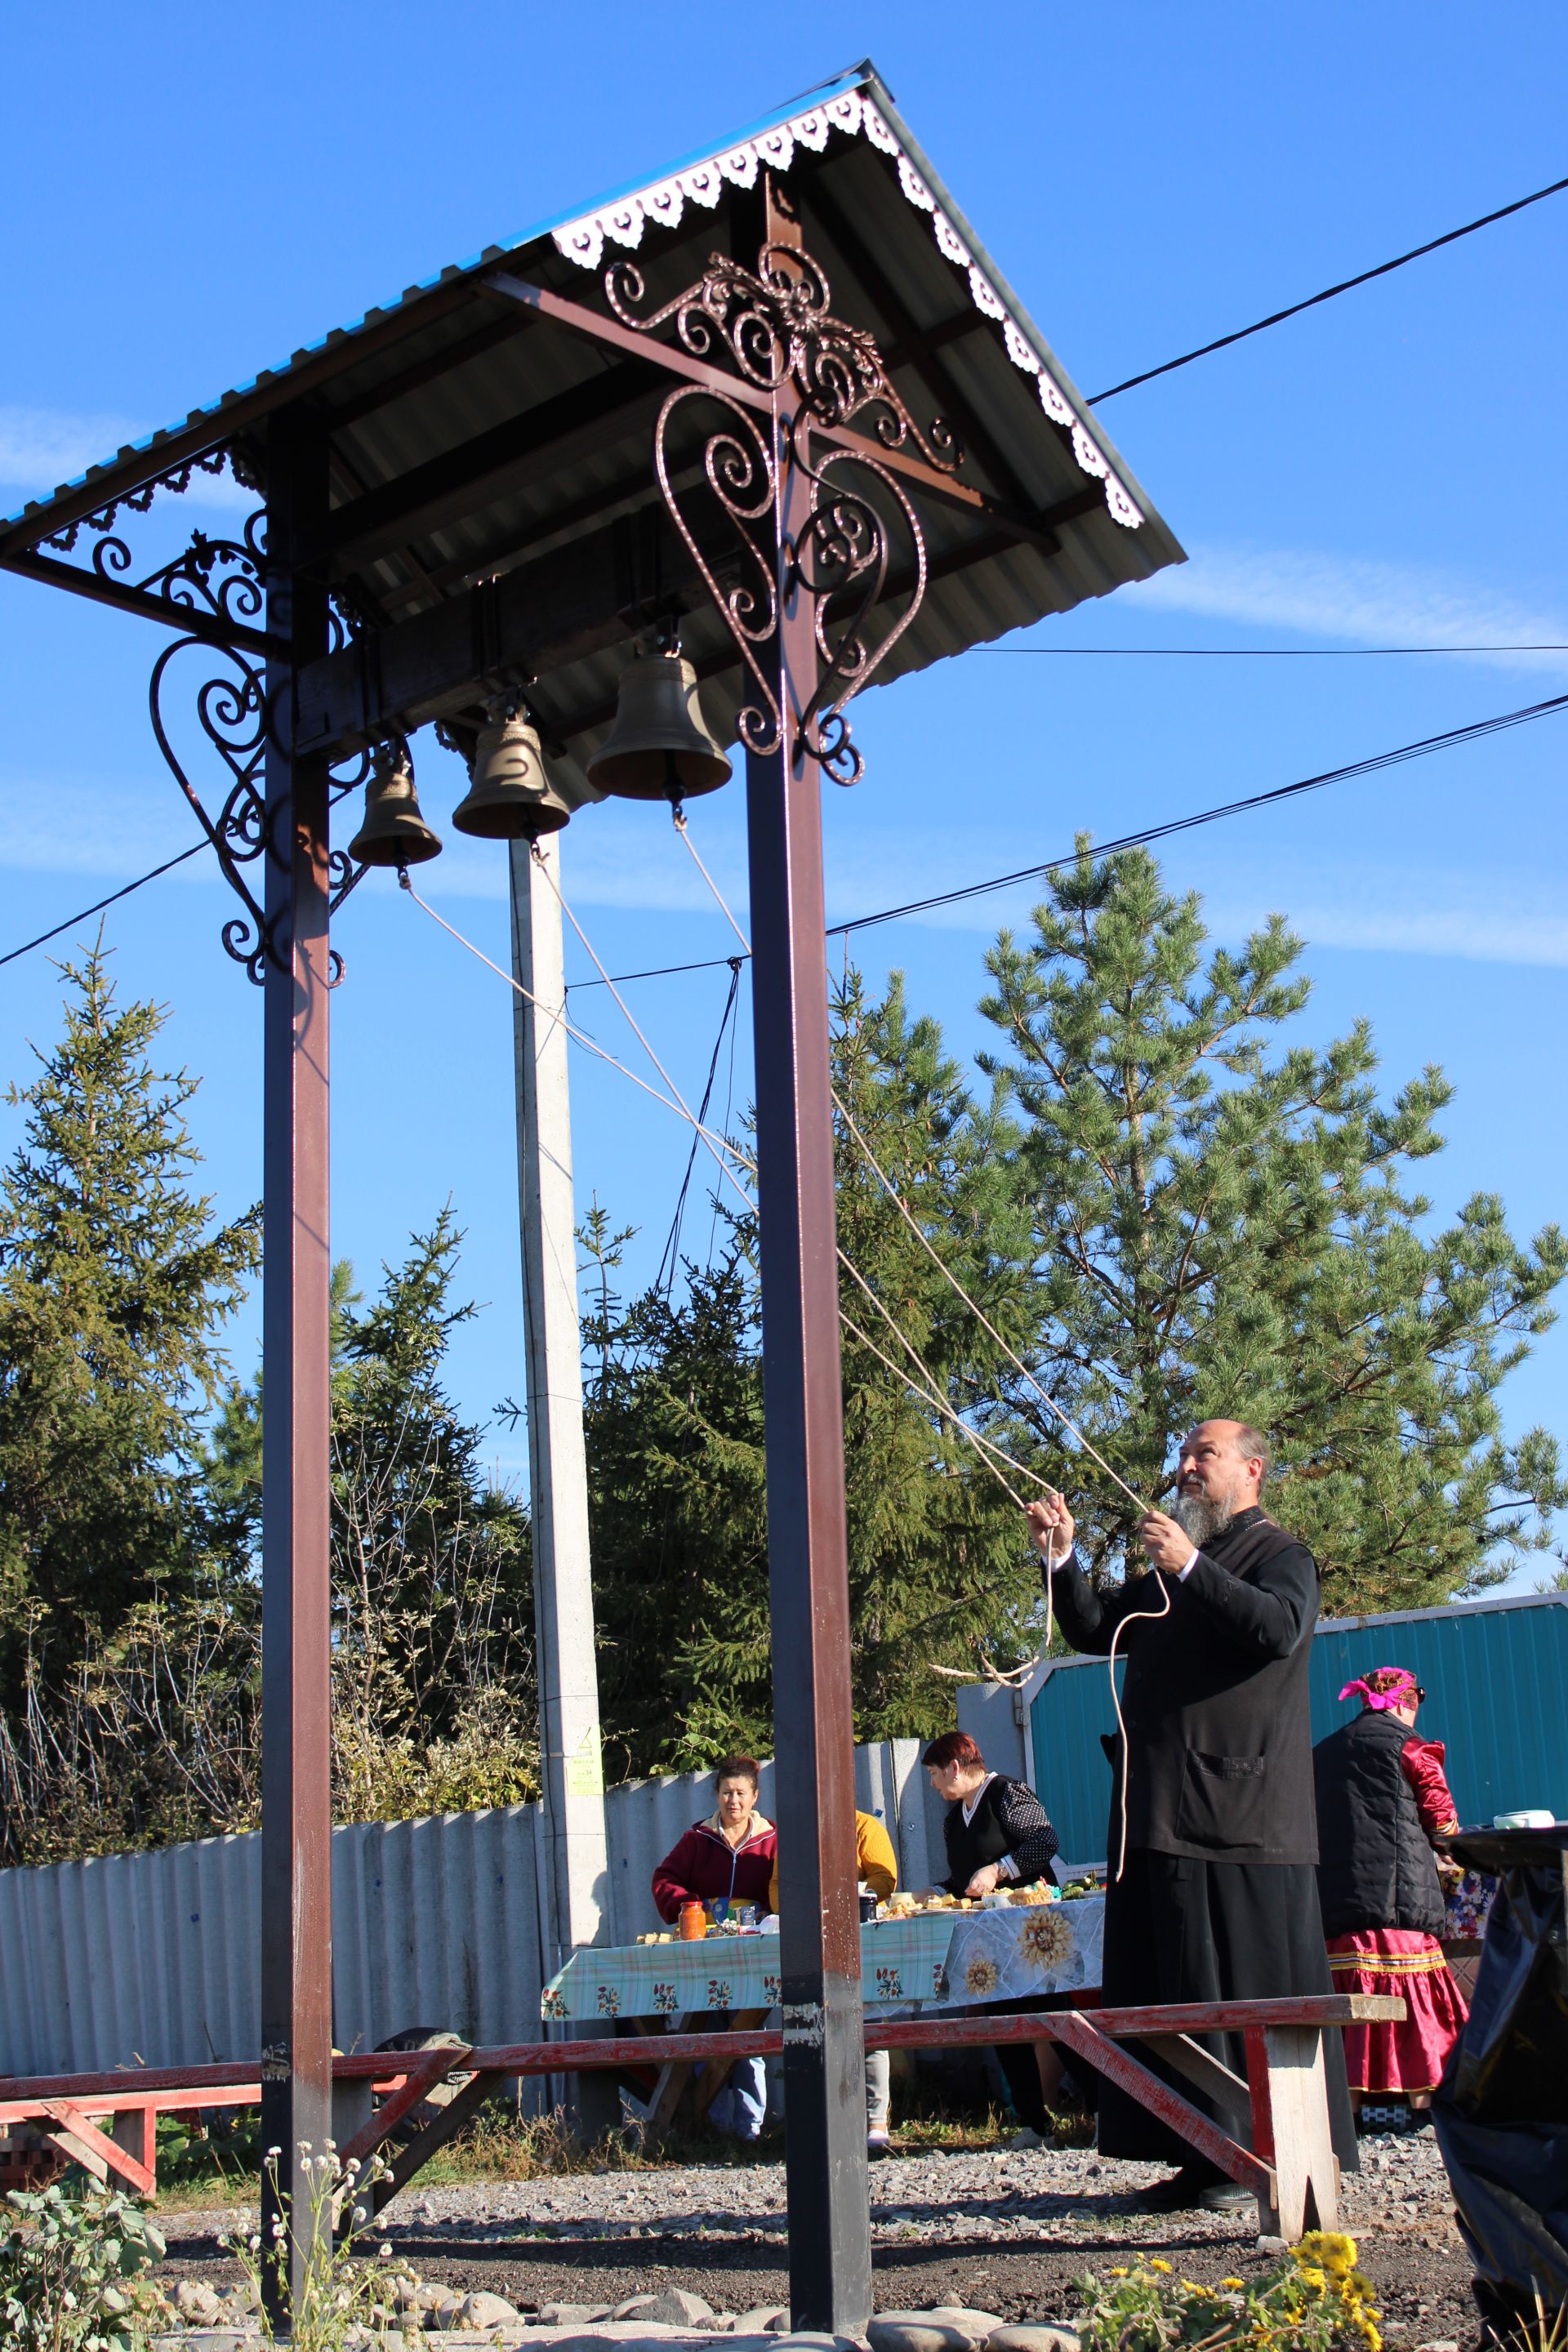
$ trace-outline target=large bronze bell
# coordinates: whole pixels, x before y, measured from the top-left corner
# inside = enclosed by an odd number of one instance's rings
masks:
[[[601,791],[615,796],[675,802],[716,789],[731,778],[731,763],[706,729],[698,698],[693,664],[675,651],[634,657],[621,675],[616,717],[610,736],[587,765],[589,779]]]
[[[367,783],[364,818],[347,852],[355,864],[384,867],[399,867],[428,861],[441,853],[442,842],[421,816],[411,759],[405,743],[400,740],[375,748],[372,774]]]
[[[466,835],[490,839],[531,838],[564,827],[572,813],[570,804],[554,787],[545,772],[540,738],[533,725],[514,710],[493,718],[477,737],[470,764],[470,790],[453,813],[452,824]]]

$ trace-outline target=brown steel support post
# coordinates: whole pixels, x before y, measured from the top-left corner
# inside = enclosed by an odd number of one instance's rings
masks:
[[[811,600],[788,576],[786,551],[809,509],[810,483],[791,461],[790,433],[804,436],[805,421],[786,388],[774,396],[773,435],[782,604],[778,640],[782,744],[774,753],[748,753],[747,784],[758,1142],[768,1531],[780,1871],[780,1930],[791,2304],[794,2326],[859,2335],[869,2316],[871,2294],[860,1960],[854,1838],[854,1756],[819,770],[799,741],[795,720],[809,701],[817,676]]]
[[[261,2115],[263,2149],[279,2152],[262,2175],[262,2247],[287,2247],[268,2284],[268,2307],[279,2326],[298,2305],[309,2265],[320,2257],[305,2152],[320,2157],[331,2130],[330,1655],[328,774],[322,761],[294,756],[295,674],[328,649],[325,590],[294,568],[294,551],[321,530],[329,505],[326,438],[307,415],[286,410],[270,425],[268,453],[267,630],[290,648],[267,664],[264,1104]]]

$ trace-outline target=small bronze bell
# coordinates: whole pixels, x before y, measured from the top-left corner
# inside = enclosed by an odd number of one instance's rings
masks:
[[[533,838],[566,825],[572,807],[551,782],[544,769],[541,741],[535,727],[516,711],[494,716],[477,738],[470,764],[471,789],[453,813],[452,824],[466,835],[490,839]]]
[[[610,736],[587,765],[589,779],[601,791],[615,796],[675,802],[716,789],[731,778],[731,763],[706,729],[698,698],[693,664],[675,651],[634,657],[621,675],[616,716]]]
[[[426,862],[441,854],[442,843],[424,820],[418,803],[411,759],[405,743],[400,740],[375,748],[372,775],[367,783],[364,818],[347,852],[354,864],[395,868]]]

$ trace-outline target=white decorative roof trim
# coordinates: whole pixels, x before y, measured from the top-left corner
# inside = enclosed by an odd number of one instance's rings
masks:
[[[783,173],[789,171],[797,144],[814,153],[824,152],[830,129],[850,137],[863,133],[874,148],[896,160],[900,191],[910,206],[930,215],[938,248],[967,278],[971,299],[981,314],[1001,326],[1007,354],[1016,367],[1036,379],[1040,405],[1048,418],[1068,430],[1076,463],[1084,473],[1104,482],[1107,510],[1118,524],[1135,530],[1145,519],[1096,440],[979,267],[877,109],[858,92],[849,92],[602,210],[555,230],[554,241],[563,257],[591,271],[599,268],[606,242],[635,249],[647,225],[678,227],[687,203],[714,209],[725,183],[750,189],[762,164]]]

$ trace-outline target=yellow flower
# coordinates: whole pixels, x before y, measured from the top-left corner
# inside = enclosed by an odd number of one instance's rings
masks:
[[[1109,2274],[1115,2278],[1126,2278],[1130,2273],[1127,2266],[1116,2266],[1111,2268]]]
[[[1159,2257],[1154,2257],[1150,2260],[1148,2266],[1151,2270],[1165,2274],[1170,2274],[1172,2271],[1172,2266],[1170,2263]]]
[[[1349,2273],[1355,2264],[1357,2251],[1355,2241],[1346,2233],[1316,2231],[1307,2234],[1295,2251],[1297,2262],[1313,2264],[1332,2274],[1342,2275]]]
[[[1323,2271],[1306,2263],[1299,2263],[1298,2273],[1300,2283],[1314,2294],[1321,2295],[1326,2292],[1328,2281]]]
[[[1233,2291],[1244,2291],[1244,2282],[1238,2278],[1225,2278],[1219,2283],[1222,2289]]]

